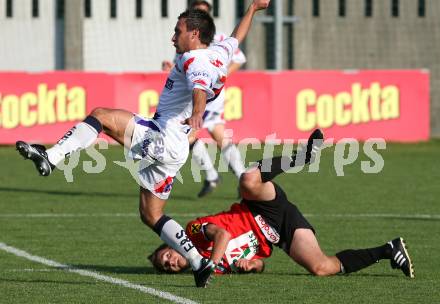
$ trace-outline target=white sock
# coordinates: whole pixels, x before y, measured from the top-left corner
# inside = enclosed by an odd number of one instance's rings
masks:
[[[218,173],[214,167],[214,166],[205,145],[202,141],[198,140],[197,139],[193,146],[192,150],[193,154],[193,157],[196,162],[206,173],[206,180],[211,181],[218,179]]]
[[[54,165],[56,165],[67,157],[72,153],[76,151],[84,149],[93,144],[98,136],[98,130],[91,125],[85,122],[80,122],[71,129],[60,139],[56,145],[46,151],[49,161]]]
[[[160,233],[160,237],[163,241],[174,249],[178,252],[188,260],[193,270],[199,269],[201,265],[202,257],[192,243],[188,238],[183,228],[174,219],[169,219],[163,226]]]
[[[243,162],[241,158],[241,155],[238,149],[235,145],[231,143],[222,149],[222,153],[221,153],[224,159],[229,166],[233,171],[235,175],[239,178],[241,175],[245,170]]]

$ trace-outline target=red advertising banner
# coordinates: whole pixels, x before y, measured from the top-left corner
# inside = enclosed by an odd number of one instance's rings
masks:
[[[377,70],[373,71],[304,71],[264,72],[239,72],[229,77],[226,89],[225,116],[227,128],[232,129],[234,142],[264,140],[271,134],[278,139],[292,139],[307,138],[311,130],[318,127],[324,130],[327,138],[339,139],[348,137],[363,140],[370,138],[383,138],[390,141],[412,142],[429,139],[429,75],[426,71],[412,70]],[[76,122],[81,120],[95,107],[121,108],[152,117],[167,75],[163,73],[145,74],[119,74],[64,72],[44,73],[0,73],[0,144],[13,144],[18,139],[33,142],[54,143]],[[202,132],[201,136],[207,136],[206,132]]]

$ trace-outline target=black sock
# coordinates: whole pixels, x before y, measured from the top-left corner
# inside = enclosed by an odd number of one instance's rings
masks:
[[[260,160],[258,163],[258,166],[260,170],[263,183],[264,182],[270,181],[274,178],[281,173],[286,171],[283,168],[287,170],[296,166],[301,166],[307,163],[305,160],[305,155],[298,155],[296,150],[291,157],[283,156],[278,156],[273,158]]]
[[[389,244],[385,244],[385,245],[373,248],[353,250],[351,249],[342,251],[336,254],[336,256],[341,262],[345,272],[346,273],[356,272],[357,271],[367,267],[377,262],[382,259],[390,259],[391,257],[392,248]]]
[[[155,224],[153,229],[159,236],[160,237],[162,229],[164,225],[167,221],[171,220],[171,218],[165,215],[163,215]]]
[[[258,164],[261,174],[262,182],[266,182],[271,180],[281,173],[284,172],[282,164],[290,164],[291,162],[291,158],[283,156],[279,156],[269,159],[264,159],[259,161]]]
[[[102,125],[100,121],[96,118],[93,116],[88,115],[83,121],[85,123],[86,123],[95,129],[98,134],[102,131]]]

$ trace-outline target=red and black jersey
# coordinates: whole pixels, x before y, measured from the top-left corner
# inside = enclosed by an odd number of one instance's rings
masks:
[[[258,225],[254,217],[245,204],[236,203],[231,206],[230,210],[213,215],[199,218],[189,222],[186,228],[186,232],[188,236],[202,256],[209,258],[211,254],[213,243],[205,237],[204,228],[207,224],[213,224],[228,231],[231,235],[226,251],[216,270],[217,273],[230,273],[236,271],[234,264],[235,261],[242,258],[250,260],[266,258],[270,256],[272,251],[272,247]]]

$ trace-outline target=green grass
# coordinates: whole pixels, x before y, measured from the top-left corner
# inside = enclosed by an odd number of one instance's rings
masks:
[[[156,274],[146,259],[147,254],[161,242],[157,236],[141,223],[137,215],[138,187],[127,170],[113,164],[111,160],[123,160],[122,149],[113,147],[104,152],[107,162],[106,170],[99,174],[85,174],[80,166],[73,171],[74,183],[67,183],[61,171],[48,178],[38,177],[31,163],[23,161],[11,147],[0,147],[0,242],[26,251],[31,254],[164,291],[202,303],[323,303],[371,303],[389,300],[398,303],[432,303],[439,300],[440,270],[440,207],[438,199],[440,195],[440,140],[410,145],[388,143],[387,150],[380,151],[386,164],[380,174],[363,174],[359,162],[368,159],[362,152],[356,163],[344,167],[345,176],[337,177],[334,167],[334,148],[324,150],[319,173],[284,174],[275,179],[311,221],[317,231],[317,236],[324,251],[329,254],[348,248],[359,248],[379,245],[399,235],[406,239],[415,265],[416,280],[407,279],[400,271],[392,270],[387,260],[352,275],[322,278],[314,277],[293,262],[280,250],[276,248],[263,274],[217,276],[209,288],[200,290],[193,287],[192,274],[168,275]],[[0,303],[153,303],[166,301],[144,293],[32,262],[0,250]],[[195,196],[202,184],[192,182],[188,164],[183,170],[184,184],[177,182],[165,211],[183,224],[191,219],[190,214],[207,214],[226,209],[236,198],[237,181],[231,173],[223,173],[223,186],[207,198],[199,200]],[[72,217],[30,217],[25,214],[72,214]],[[262,151],[250,151],[247,161],[260,159]],[[435,215],[425,219],[415,216],[420,214]],[[362,214],[377,214],[370,218]],[[82,160],[91,160],[86,155]]]

